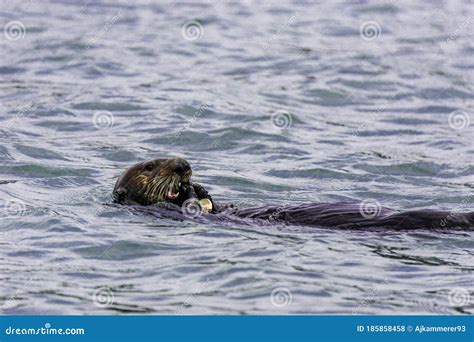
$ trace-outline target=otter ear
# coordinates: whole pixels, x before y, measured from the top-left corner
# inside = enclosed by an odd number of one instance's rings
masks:
[[[114,191],[112,195],[112,199],[114,203],[124,204],[123,203],[126,198],[127,194],[127,189],[123,188],[124,187],[120,187]]]

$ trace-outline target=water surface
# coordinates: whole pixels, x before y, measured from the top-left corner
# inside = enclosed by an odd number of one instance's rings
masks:
[[[192,162],[195,180],[205,185],[216,200],[246,207],[254,205],[368,200],[398,209],[433,208],[472,210],[474,176],[473,120],[474,52],[472,29],[474,6],[468,2],[441,2],[434,4],[406,2],[381,3],[237,2],[51,1],[3,2],[0,9],[1,27],[20,21],[19,31],[6,31],[0,38],[0,113],[1,285],[0,300],[5,314],[474,314],[473,272],[474,232],[466,231],[351,231],[270,225],[265,227],[222,226],[155,218],[124,207],[108,205],[116,177],[127,167],[140,160],[179,156]]]

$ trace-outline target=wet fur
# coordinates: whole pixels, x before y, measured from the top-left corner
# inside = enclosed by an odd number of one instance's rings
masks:
[[[238,209],[231,206],[220,206],[216,204],[206,190],[198,184],[191,182],[192,170],[184,159],[174,158],[172,159],[154,160],[136,164],[125,171],[116,183],[113,194],[114,202],[122,204],[133,204],[148,205],[164,202],[171,204],[175,210],[179,211],[181,206],[189,200],[207,198],[213,203],[212,215],[202,215],[211,221],[226,221],[238,218],[258,224],[277,223],[313,227],[330,227],[342,229],[385,228],[396,229],[440,229],[451,228],[474,229],[474,212],[456,213],[448,211],[423,209],[425,210],[399,211],[388,208],[381,208],[380,212],[372,217],[363,216],[358,203],[312,203],[283,206],[267,206],[243,209]],[[165,196],[169,189],[179,191],[179,196],[172,200],[167,200]],[[175,172],[179,165],[189,166],[189,170],[181,172]],[[145,170],[152,164],[154,170]]]

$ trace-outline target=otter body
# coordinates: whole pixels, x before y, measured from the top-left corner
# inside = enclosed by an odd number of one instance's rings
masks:
[[[396,229],[414,229],[431,228],[435,229],[448,228],[474,228],[474,212],[468,213],[455,213],[448,211],[424,209],[420,210],[404,211],[399,211],[388,208],[381,208],[380,212],[373,215],[368,215],[364,214],[360,204],[356,203],[307,203],[307,204],[283,206],[268,206],[257,208],[250,208],[241,210],[237,210],[235,214],[242,217],[271,220],[278,222],[283,222],[290,224],[317,227],[329,227],[353,229],[378,227]]]
[[[283,206],[267,206],[244,209],[233,208],[232,205],[222,206],[216,204],[204,187],[191,181],[192,170],[188,162],[180,158],[150,160],[136,164],[125,171],[116,182],[112,196],[114,203],[138,205],[151,205],[159,203],[169,204],[175,208],[186,208],[190,206],[203,206],[199,203],[207,203],[210,216],[231,216],[258,221],[263,220],[301,226],[346,228],[350,229],[378,227],[397,229],[438,228],[474,228],[474,212],[460,213],[438,210],[416,210],[402,212],[387,208],[381,208],[375,215],[363,213],[360,204],[346,203],[313,203]]]

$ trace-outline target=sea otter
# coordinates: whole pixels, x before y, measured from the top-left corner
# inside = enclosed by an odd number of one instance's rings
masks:
[[[121,204],[147,206],[159,204],[165,204],[168,209],[177,209],[187,211],[191,206],[210,215],[232,215],[240,218],[262,220],[294,225],[301,225],[314,227],[357,228],[363,228],[380,227],[396,229],[439,228],[474,228],[474,212],[458,213],[459,212],[427,209],[422,210],[400,211],[380,207],[374,212],[365,212],[359,203],[313,203],[282,206],[267,206],[243,209],[234,208],[230,205],[220,205],[215,202],[203,186],[191,181],[192,171],[190,164],[182,158],[168,158],[151,160],[138,163],[127,169],[118,179],[114,188],[112,197],[114,202]]]

